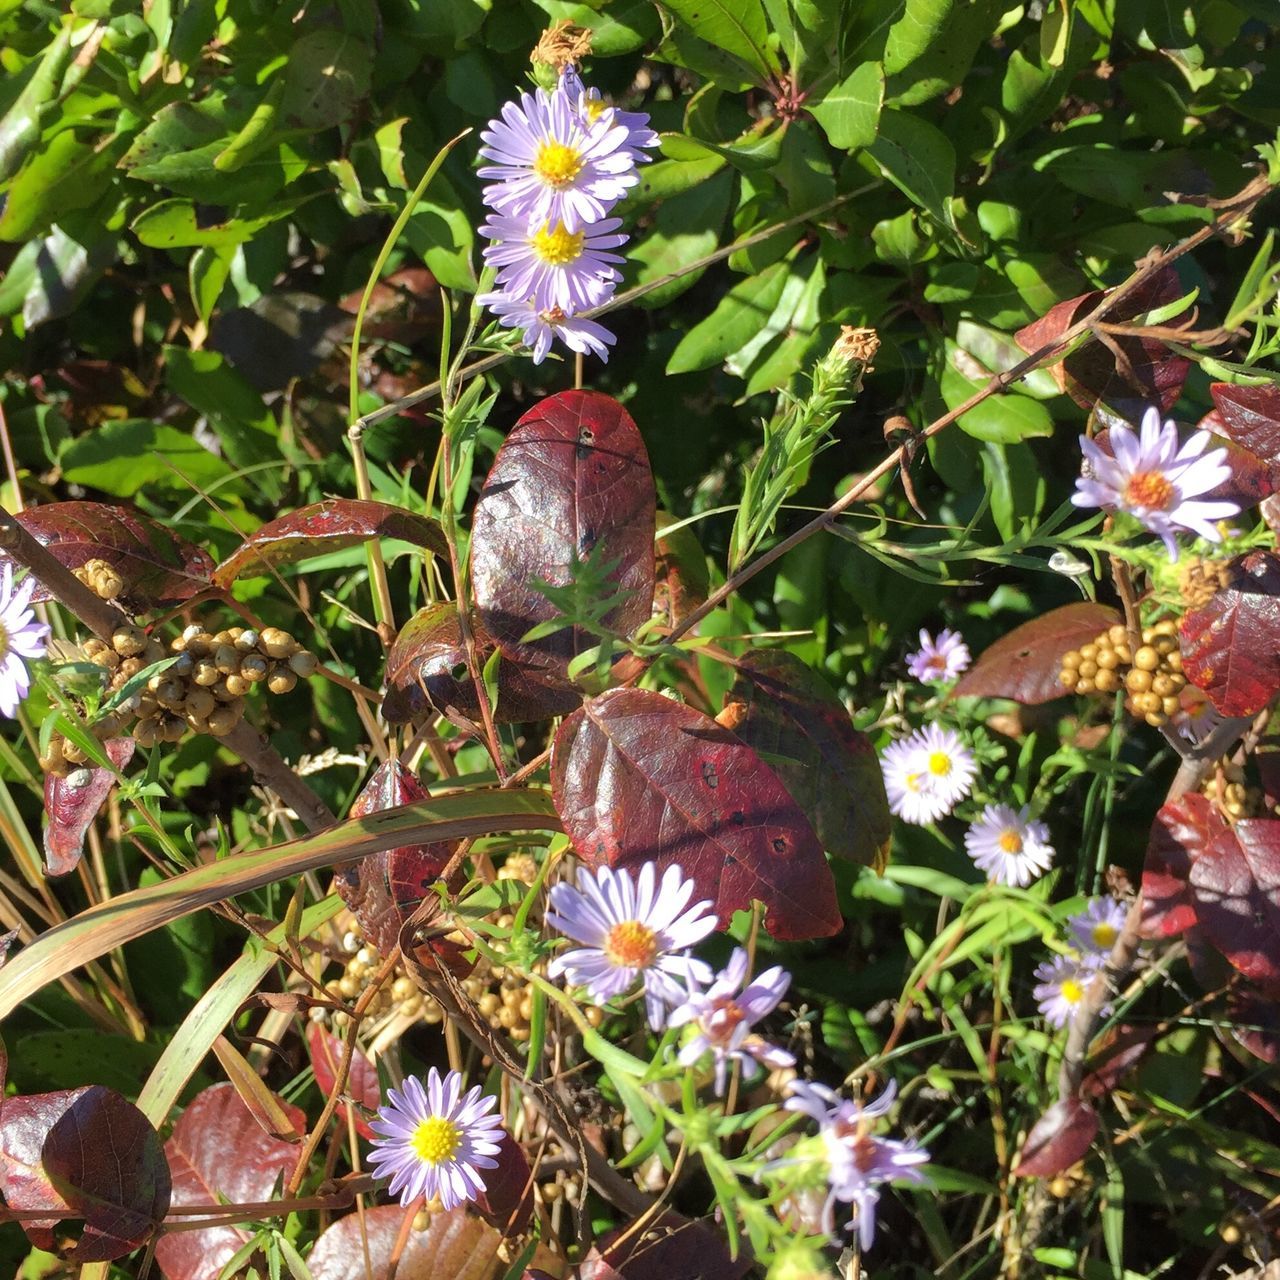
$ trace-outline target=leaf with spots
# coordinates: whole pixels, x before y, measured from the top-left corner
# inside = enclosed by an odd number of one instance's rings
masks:
[[[45,775],[44,796],[47,819],[43,842],[49,874],[55,876],[69,874],[79,864],[87,830],[115,782],[116,774],[108,769],[87,765],[72,770],[64,776],[52,773]],[[117,770],[123,770],[132,757],[135,746],[133,738],[118,738],[105,742],[104,748]]]
[[[1081,602],[1054,609],[1015,628],[983,652],[957,685],[953,696],[1002,697],[1027,705],[1036,705],[1064,695],[1065,691],[1059,680],[1062,658],[1066,653],[1094,640],[1096,636],[1121,619],[1116,610],[1100,604]]]
[[[645,861],[656,860],[660,870],[675,864],[696,882],[696,897],[710,900],[725,927],[733,913],[761,900],[767,911],[766,924],[775,939],[830,937],[842,927],[832,875],[812,826],[776,774],[740,738],[696,710],[649,691],[621,687],[589,700],[562,724],[553,743],[551,769],[554,803],[578,854],[593,868],[604,864],[636,871]]]
[[[569,587],[585,560],[603,566],[617,603],[598,621],[603,628],[627,636],[651,616],[655,582],[655,490],[643,438],[625,409],[610,397],[596,392],[574,390],[551,396],[523,415],[496,456],[475,507],[472,538],[472,575],[476,604],[486,628],[507,659],[561,681],[572,658],[599,642],[586,626],[569,625],[533,640],[524,639],[531,628],[561,619],[562,611],[536,586],[537,580],[556,588]]]

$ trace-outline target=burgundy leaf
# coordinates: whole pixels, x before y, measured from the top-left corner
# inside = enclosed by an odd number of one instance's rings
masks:
[[[718,720],[768,761],[812,823],[826,851],[865,865],[881,865],[887,860],[891,821],[880,762],[867,737],[853,728],[847,709],[825,681],[792,653],[762,649],[737,662],[735,682]]]
[[[1211,428],[1251,453],[1273,468],[1280,468],[1280,386],[1274,383],[1252,386],[1216,383],[1209,388],[1221,426]]]
[[[460,631],[456,602],[449,601],[428,606],[414,615],[401,630],[388,653],[386,664],[387,691],[381,711],[388,723],[400,724],[434,710],[443,714],[454,710],[473,722],[479,720],[480,713],[474,682],[467,668],[467,655]],[[581,695],[569,686],[554,687],[530,674],[524,667],[503,657],[498,665],[498,696],[494,714],[499,723],[538,721],[567,713],[581,704]],[[477,617],[472,620],[477,660],[482,672],[495,646]]]
[[[1148,937],[1168,938],[1179,935],[1196,924],[1196,913],[1190,890],[1191,866],[1210,843],[1228,830],[1220,813],[1208,798],[1196,792],[1189,792],[1177,800],[1164,804],[1153,821],[1143,872],[1141,888],[1143,903],[1142,933]]]
[[[345,1052],[345,1043],[315,1022],[308,1021],[306,1032],[306,1040],[317,1085],[323,1095],[328,1096],[334,1088]],[[376,1111],[381,1102],[381,1089],[375,1067],[358,1047],[353,1050],[344,1093],[353,1098],[368,1110]],[[358,1108],[344,1102],[343,1111],[353,1115],[356,1131],[362,1136],[372,1141],[376,1134]]]
[[[74,571],[92,559],[104,560],[119,574],[124,586],[118,599],[131,612],[145,612],[158,605],[180,603],[208,588],[214,565],[206,553],[151,518],[132,508],[85,501],[72,501],[39,506],[17,514],[17,521],[65,567]],[[51,599],[51,594],[38,584],[32,597],[36,602]],[[9,559],[0,551],[0,566]]]
[[[1280,1062],[1280,1007],[1274,998],[1267,998],[1251,988],[1235,986],[1228,995],[1228,1014],[1225,1028],[1249,1053],[1260,1060],[1274,1065]]]
[[[1180,644],[1186,677],[1209,696],[1216,710],[1223,716],[1253,716],[1280,691],[1280,568],[1280,555],[1260,549],[1235,558],[1227,564],[1228,584],[1203,606],[1187,610],[1180,625]]]
[[[535,585],[535,580],[565,587],[575,575],[575,565],[591,556],[613,566],[608,578],[623,600],[601,620],[606,628],[626,636],[651,616],[655,578],[655,494],[643,439],[626,410],[608,395],[575,389],[546,398],[522,417],[497,455],[475,507],[472,540],[472,573],[476,603],[486,627],[506,657],[560,679],[572,657],[598,643],[590,632],[571,626],[527,643],[523,636],[537,624],[559,618],[560,612]]]
[[[721,1236],[705,1223],[688,1220],[669,1210],[663,1210],[644,1231],[639,1231],[631,1224],[615,1229],[600,1239],[584,1260],[578,1272],[579,1280],[683,1280],[740,1280],[753,1269],[753,1262],[745,1251],[735,1260],[731,1257]]]
[[[1280,995],[1280,821],[1273,819],[1252,819],[1238,822],[1234,828],[1224,826],[1193,862],[1190,872],[1191,895],[1198,921],[1211,942],[1238,971],[1273,998]]]
[[[73,769],[64,776],[51,773],[45,776],[44,791],[47,820],[44,832],[44,848],[49,874],[54,876],[68,874],[76,868],[82,855],[86,832],[114,784],[116,776],[111,770],[88,765]],[[118,738],[104,742],[104,749],[118,771],[122,771],[131,759],[135,746],[133,738]]]
[[[65,1256],[79,1263],[113,1260],[133,1251],[148,1239],[167,1213],[170,1202],[170,1178],[159,1140],[149,1121],[136,1107],[114,1091],[99,1085],[44,1094],[6,1098],[0,1117],[0,1189],[9,1208],[23,1211],[50,1209],[50,1217],[22,1222],[31,1243],[47,1251],[56,1252],[59,1244],[54,1229],[61,1219],[84,1219],[81,1238]]]
[[[1092,1105],[1080,1098],[1067,1098],[1054,1103],[1039,1119],[1028,1134],[1014,1170],[1015,1176],[1051,1178],[1076,1164],[1088,1151],[1099,1128],[1099,1118]]]
[[[1215,408],[1204,416],[1197,425],[1197,430],[1208,431],[1214,438],[1209,446],[1226,450],[1225,462],[1231,468],[1231,475],[1220,484],[1200,495],[1201,500],[1230,501],[1245,509],[1263,502],[1275,494],[1280,471],[1247,448],[1235,442],[1229,437],[1222,416]]]
[[[521,1146],[504,1130],[500,1135],[496,1169],[484,1170],[484,1188],[476,1202],[476,1209],[486,1221],[507,1236],[524,1234],[532,1221],[533,1203],[533,1178],[528,1160]]]
[[[1090,1058],[1092,1069],[1082,1082],[1081,1091],[1084,1096],[1093,1099],[1106,1097],[1116,1088],[1123,1078],[1143,1060],[1151,1050],[1159,1037],[1159,1028],[1153,1025],[1120,1024],[1107,1032]]]
[[[1136,422],[1146,407],[1157,403],[1166,413],[1179,398],[1191,363],[1158,339],[1113,333],[1108,337],[1124,356],[1121,362],[1106,343],[1094,340],[1069,355],[1053,370],[1060,386],[1083,408],[1091,409],[1102,400],[1123,417]],[[1124,324],[1180,298],[1185,292],[1173,267],[1166,267],[1142,283],[1104,317],[1108,325]],[[1105,294],[1096,290],[1057,305],[1043,317],[1020,330],[1014,338],[1029,353],[1057,339],[1067,329],[1099,304]],[[1166,326],[1176,326],[1189,314],[1185,311],[1162,321]]]
[[[706,555],[691,526],[684,525],[669,532],[666,527],[676,523],[675,517],[660,510],[657,514],[658,537],[655,547],[656,552],[654,614],[673,627],[684,617],[705,602],[711,588]]]
[[[604,864],[637,870],[645,861],[656,860],[661,870],[675,864],[696,882],[696,898],[710,899],[724,927],[734,911],[748,908],[754,899],[765,903],[769,931],[780,940],[831,936],[841,928],[832,875],[812,827],[776,775],[739,738],[694,709],[649,691],[622,687],[590,700],[562,723],[552,746],[551,774],[555,806],[578,853],[592,868]]]
[[[163,1150],[173,1177],[173,1205],[178,1206],[218,1206],[220,1199],[230,1205],[261,1203],[274,1195],[278,1182],[292,1171],[297,1158],[298,1147],[270,1136],[257,1124],[232,1084],[224,1081],[202,1091],[183,1112]],[[202,1229],[164,1234],[156,1244],[156,1259],[167,1280],[215,1280],[223,1266],[251,1236],[237,1226],[221,1225]],[[292,1104],[280,1102],[297,1127],[305,1131],[306,1115]]]
[[[953,696],[1002,697],[1027,705],[1036,705],[1064,695],[1065,691],[1059,679],[1062,657],[1068,652],[1090,642],[1121,619],[1116,610],[1096,603],[1081,602],[1056,608],[1017,627],[984,651],[956,686]]]
[[[307,506],[262,525],[213,571],[214,582],[225,588],[242,576],[262,576],[277,567],[361,544],[374,539],[399,539],[429,550],[446,557],[449,549],[436,520],[381,502],[333,498]]]

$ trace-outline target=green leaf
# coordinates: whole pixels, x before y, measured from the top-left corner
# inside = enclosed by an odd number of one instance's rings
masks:
[[[955,153],[951,143],[939,129],[916,116],[895,109],[882,112],[878,135],[867,151],[884,175],[916,204],[925,210],[942,226],[951,225],[943,202],[953,194],[955,178]]]
[[[1053,420],[1046,405],[1011,390],[1003,395],[992,395],[958,419],[956,424],[966,433],[979,439],[1003,443],[1014,443],[1028,438],[1048,436],[1053,433]],[[984,386],[989,376],[968,353],[949,341],[939,383],[942,396],[949,409],[955,409]]]
[[[699,39],[739,60],[756,73],[758,84],[763,85],[778,69],[776,60],[768,51],[768,25],[763,5],[757,0],[665,0],[665,6]]]
[[[232,473],[228,464],[193,440],[190,432],[147,420],[128,419],[104,424],[88,434],[69,442],[60,455],[64,480],[97,488],[118,497],[131,496],[147,485],[190,493],[192,484],[205,486]]]
[[[145,210],[134,219],[130,228],[143,245],[158,248],[177,248],[203,246],[233,246],[251,240],[260,230],[276,220],[287,216],[297,207],[293,202],[277,205],[257,216],[243,219],[229,216],[213,221],[190,200],[176,198],[163,200]]]
[[[666,160],[645,166],[641,174],[641,181],[635,189],[632,198],[635,202],[666,200],[697,187],[725,167],[725,160],[719,154],[711,154],[704,151],[699,158],[684,160]]]
[[[200,320],[207,325],[222,289],[226,282],[234,256],[234,250],[204,246],[194,252],[188,265],[188,276],[191,299]]]
[[[810,110],[824,130],[833,146],[847,150],[869,146],[875,140],[884,99],[885,79],[880,63],[868,62],[858,67],[843,82],[832,89],[818,102],[811,105]]]
[[[674,273],[684,273],[645,297],[640,305],[650,309],[666,304],[692,286],[706,267],[690,270],[691,266],[715,250],[729,209],[734,175],[723,171],[692,189],[663,203],[659,209],[653,229],[631,256],[640,264],[637,281],[644,284]]]
[[[279,110],[280,121],[286,128],[310,130],[325,129],[348,121],[369,92],[372,72],[373,51],[360,39],[342,30],[328,27],[312,31],[297,40],[290,51],[285,71],[284,91]]]
[[[776,306],[786,284],[790,265],[783,262],[773,265],[758,275],[749,277],[735,284],[721,300],[711,314],[687,332],[669,359],[666,371],[670,374],[685,373],[714,366],[741,347],[762,329]]]
[[[725,144],[711,142],[682,133],[667,133],[660,136],[660,148],[663,155],[672,160],[695,161],[711,153],[722,157],[742,172],[749,173],[771,168],[777,161],[786,130],[772,127],[771,121],[766,121],[763,129],[753,128],[733,142]]]
[[[883,63],[885,75],[894,75],[902,71],[925,52],[942,33],[953,8],[954,0],[906,0],[902,15],[891,27],[886,38]]]
[[[44,149],[29,157],[12,180],[0,218],[0,240],[11,242],[23,241],[48,229],[52,223],[70,211],[87,207],[97,200],[109,186],[115,158],[123,148],[124,139],[107,139],[82,140],[77,129],[65,129],[53,137]]]

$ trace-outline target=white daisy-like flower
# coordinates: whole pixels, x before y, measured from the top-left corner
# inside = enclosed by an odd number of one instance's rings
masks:
[[[910,823],[928,824],[951,812],[957,802],[969,794],[977,770],[974,757],[957,732],[935,725],[930,725],[885,748],[882,758],[882,768],[891,812]]]
[[[954,679],[966,670],[971,664],[971,654],[961,634],[945,628],[935,640],[926,629],[921,629],[919,633],[920,649],[907,655],[906,661],[909,673],[916,679],[925,682],[944,682]]]
[[[716,928],[718,920],[708,899],[689,905],[695,888],[694,880],[684,878],[679,866],[669,866],[658,884],[655,863],[646,862],[634,880],[626,870],[602,867],[596,872],[580,871],[576,887],[558,883],[550,890],[546,925],[585,945],[554,956],[547,968],[551,977],[564,973],[572,985],[585,987],[595,1003],[602,1004],[625,993],[638,979],[642,980],[649,1023],[656,1031],[662,1028],[666,1007],[686,1002],[689,980],[706,984],[713,978],[709,965],[684,953]]]
[[[987,805],[965,834],[966,851],[977,867],[987,873],[991,881],[1023,888],[1050,868],[1054,855],[1047,826],[1042,822],[1029,819],[1029,806],[1016,810],[1005,804]]]
[[[529,301],[520,301],[501,290],[478,295],[477,302],[493,311],[504,327],[522,329],[524,343],[530,347],[534,364],[540,364],[549,352],[553,339],[559,339],[569,349],[582,354],[594,354],[607,363],[609,346],[616,341],[615,335],[596,322],[567,314],[558,308],[540,311]]]
[[[625,261],[611,250],[625,244],[627,237],[617,232],[622,220],[610,217],[573,232],[560,222],[538,222],[493,213],[479,229],[479,233],[493,242],[482,251],[486,263],[497,268],[497,283],[509,297],[526,301],[539,312],[558,310],[568,316],[602,305],[612,294],[620,277],[615,265]]]
[[[1036,967],[1034,977],[1040,981],[1032,990],[1041,1013],[1050,1025],[1060,1028],[1071,1022],[1082,1005],[1088,989],[1102,967],[1102,957],[1095,955],[1080,957],[1073,955],[1061,955]]]
[[[6,562],[0,570],[0,715],[16,717],[19,705],[30,690],[30,678],[25,661],[43,657],[50,627],[36,620],[29,607],[37,581],[31,574],[14,590],[12,566]]]
[[[429,1200],[437,1197],[446,1211],[478,1196],[486,1185],[478,1170],[495,1169],[503,1131],[500,1117],[490,1114],[498,1101],[492,1096],[483,1096],[478,1085],[461,1095],[462,1076],[451,1070],[442,1079],[434,1067],[429,1070],[425,1088],[415,1076],[405,1079],[403,1090],[388,1089],[388,1099],[370,1125],[376,1133],[369,1162],[375,1177],[390,1177],[389,1191],[407,1205],[420,1196]]]
[[[1125,923],[1127,912],[1126,905],[1110,897],[1099,897],[1091,900],[1085,910],[1069,918],[1067,924],[1069,934],[1081,952],[1087,955],[1096,955],[1105,959],[1117,941]]]
[[[1242,508],[1234,501],[1198,499],[1197,495],[1206,494],[1232,477],[1225,448],[1207,450],[1212,438],[1207,431],[1198,431],[1180,447],[1177,429],[1172,420],[1162,423],[1159,409],[1151,406],[1143,416],[1140,434],[1121,423],[1108,429],[1109,454],[1087,436],[1079,438],[1086,466],[1071,499],[1074,505],[1126,511],[1163,540],[1171,559],[1178,559],[1175,530],[1188,530],[1214,543],[1222,540],[1215,522],[1237,515]]]

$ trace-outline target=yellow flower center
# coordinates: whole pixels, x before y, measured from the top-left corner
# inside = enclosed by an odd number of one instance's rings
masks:
[[[426,1164],[438,1165],[452,1158],[461,1146],[462,1134],[460,1128],[450,1120],[439,1116],[431,1116],[420,1123],[414,1131],[410,1144],[415,1155]]]
[[[914,772],[906,775],[905,780],[905,785],[907,789],[913,793],[918,794],[923,790],[923,774],[919,772]]]
[[[1062,998],[1069,1004],[1074,1005],[1080,1002],[1084,995],[1084,987],[1074,979],[1067,979],[1062,983],[1061,990]]]
[[[577,149],[556,141],[548,141],[541,144],[533,163],[534,170],[541,179],[550,186],[560,189],[570,185],[583,168],[584,161]]]
[[[9,652],[10,646],[9,634],[2,621],[0,621],[0,663],[6,658]]]
[[[620,922],[611,928],[606,938],[603,950],[610,961],[617,966],[640,969],[647,968],[654,960],[658,952],[657,938],[655,932],[637,920]]]
[[[952,758],[944,751],[934,751],[928,757],[928,771],[937,777],[944,777],[949,775],[952,769]]]
[[[1173,485],[1161,471],[1147,471],[1134,473],[1129,479],[1125,488],[1125,498],[1130,505],[1160,511],[1167,510],[1172,504],[1177,492]]]
[[[585,239],[584,232],[568,233],[560,222],[553,226],[548,222],[541,230],[537,231],[530,237],[529,242],[534,251],[543,262],[555,266],[562,266],[571,263],[581,256]]]
[[[1023,852],[1023,840],[1020,834],[1012,829],[1004,829],[998,839],[999,846],[1006,854],[1015,855]]]
[[[1095,925],[1092,931],[1092,939],[1095,945],[1100,948],[1111,948],[1117,940],[1118,932],[1114,925],[1104,922]]]
[[[598,119],[603,112],[608,109],[608,105],[603,98],[588,98],[586,105],[586,114],[588,119],[592,122]]]

